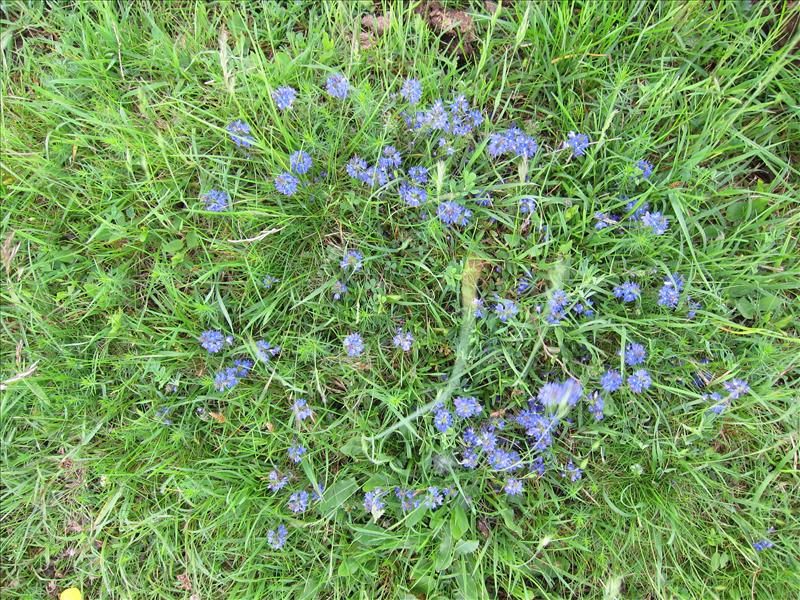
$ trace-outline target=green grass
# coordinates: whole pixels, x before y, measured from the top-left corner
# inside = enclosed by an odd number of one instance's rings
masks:
[[[2,393],[2,521],[0,583],[3,598],[43,598],[74,584],[89,598],[655,598],[791,598],[800,594],[799,450],[800,284],[798,185],[800,72],[793,50],[798,3],[514,3],[490,14],[482,2],[460,2],[475,22],[471,53],[442,42],[412,7],[394,7],[388,28],[367,50],[358,44],[361,15],[377,12],[373,3],[62,3],[50,8],[33,1],[2,3],[2,202],[3,276],[1,381],[18,376]],[[449,392],[475,394],[487,410],[516,413],[545,381],[575,375],[590,390],[630,340],[645,343],[654,387],[638,397],[625,389],[607,398],[606,418],[596,424],[583,403],[570,414],[575,425],[558,436],[548,474],[527,479],[522,499],[505,499],[496,473],[457,467],[458,436],[438,434],[423,407]],[[478,209],[470,227],[451,230],[403,205],[394,193],[370,192],[344,175],[344,165],[355,152],[370,159],[393,142],[408,162],[443,169],[439,195],[491,190],[495,208]],[[431,157],[436,139],[409,144],[394,95],[407,75],[421,79],[424,105],[461,91],[488,116],[473,147],[439,163]],[[374,522],[363,512],[362,492],[374,487],[456,485],[460,495],[435,512],[398,519],[394,508]],[[478,295],[513,297],[518,279],[530,270],[534,289],[520,298],[520,315],[504,326],[491,317],[459,332],[471,269],[481,262]],[[272,466],[287,467],[286,450],[296,437],[310,449],[289,487],[327,486],[323,503],[296,519],[285,509],[286,490],[273,495],[265,479]],[[542,147],[522,184],[513,164],[489,160],[481,144],[490,131],[513,122],[536,136]],[[593,229],[595,211],[624,212],[624,193],[646,201],[671,219],[666,235]],[[283,354],[224,395],[213,390],[212,374],[236,355],[252,354],[258,338],[282,346]],[[596,316],[549,327],[534,308],[562,285],[574,298],[593,296]],[[302,146],[328,174],[290,198],[276,194],[272,180]],[[732,377],[748,379],[753,391],[715,418],[691,378],[702,367],[711,374],[710,392]],[[704,306],[693,320],[655,304],[664,274],[684,273],[688,292]],[[367,259],[342,303],[331,300],[343,251],[357,247]],[[251,124],[258,143],[250,156],[231,145],[223,127],[238,117]],[[235,348],[208,356],[195,340],[208,327],[236,334]],[[587,132],[595,143],[581,160],[555,151],[569,130]],[[324,95],[324,78],[339,70],[355,85],[351,99],[334,103]],[[234,207],[222,215],[203,212],[199,196],[211,187],[229,191]],[[294,85],[300,94],[290,116],[278,114],[269,95],[279,85]],[[302,394],[316,410],[316,423],[300,427],[290,419],[290,402]],[[622,306],[609,291],[629,277],[642,284],[642,301]],[[416,335],[415,349],[402,356],[387,341],[401,322]],[[340,339],[357,329],[368,346],[358,362],[344,358]],[[284,550],[271,550],[265,532],[283,521],[291,530]],[[657,166],[648,183],[630,179],[630,165],[644,157]],[[560,477],[558,466],[571,458],[586,471],[575,484]],[[525,193],[537,196],[537,213],[529,222],[516,208]],[[751,543],[768,536],[776,547],[756,554]],[[281,279],[271,290],[259,285],[265,274]],[[163,425],[156,411],[168,406],[172,425]],[[179,589],[184,573],[193,591]]]

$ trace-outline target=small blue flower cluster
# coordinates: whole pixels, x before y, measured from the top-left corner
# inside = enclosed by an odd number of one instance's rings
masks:
[[[565,318],[569,305],[569,299],[566,293],[561,289],[557,289],[552,291],[548,304],[549,313],[546,318],[547,322],[554,325],[558,324]]]
[[[413,336],[409,331],[405,331],[401,328],[397,328],[396,333],[392,340],[394,347],[401,349],[405,352],[411,352],[412,346],[414,340]]]
[[[236,358],[232,367],[227,367],[215,373],[214,386],[219,392],[229,390],[236,386],[242,379],[247,377],[254,365],[253,360],[242,358]],[[198,338],[202,347],[212,354],[219,353],[224,347],[233,345],[234,341],[233,335],[224,336],[219,330],[209,330],[202,333]],[[269,362],[269,360],[280,352],[280,348],[274,347],[264,341],[258,341],[256,345],[256,356],[265,362]]]
[[[681,295],[684,289],[684,278],[679,274],[678,273],[667,275],[659,292],[658,304],[672,309],[677,309]],[[690,295],[686,297],[687,314],[687,318],[691,319],[696,316],[696,311],[703,307],[700,303],[692,299]]]
[[[432,511],[436,510],[444,504],[446,500],[457,496],[454,488],[450,487],[442,489],[436,486],[430,486],[426,489],[416,490],[396,486],[394,490],[394,494],[399,503],[400,513],[406,513],[422,506]],[[389,493],[379,486],[364,493],[363,505],[366,512],[372,514],[374,519],[378,517],[388,508],[385,499]]]
[[[228,346],[234,342],[232,336],[224,336],[219,330],[208,330],[201,334],[198,339],[202,347],[210,353],[219,353],[227,343]]]
[[[451,154],[449,150],[453,141],[446,136],[454,138],[461,138],[466,136],[483,123],[484,118],[479,110],[471,108],[465,96],[460,95],[447,102],[442,99],[437,99],[427,111],[419,111],[412,115],[404,115],[406,123],[410,130],[421,132],[438,133],[442,135],[439,140],[440,147],[446,148],[446,153]]]
[[[450,225],[466,226],[473,214],[471,210],[454,201],[445,201],[440,203],[437,209],[437,216],[442,223]]]
[[[502,323],[506,323],[510,319],[514,317],[518,314],[519,310],[518,306],[513,300],[496,297],[496,303],[494,307],[494,311]]]
[[[418,80],[411,78],[407,78],[403,84],[400,91],[400,95],[411,105],[416,105],[422,99],[422,88],[420,83]]]
[[[229,195],[224,191],[212,189],[207,192],[202,196],[202,200],[204,201],[206,210],[213,212],[222,212],[228,209]]]
[[[272,98],[279,110],[284,111],[290,110],[297,96],[297,92],[293,87],[287,86],[282,86],[273,91]]]
[[[279,354],[281,350],[280,347],[272,346],[269,342],[262,340],[256,342],[256,355],[258,359],[266,363],[269,363],[271,359]]]
[[[508,155],[528,159],[534,156],[538,149],[538,145],[535,139],[531,136],[526,134],[514,125],[503,132],[490,133],[487,149],[488,154],[492,157],[498,157]]]
[[[614,297],[621,299],[625,302],[635,302],[640,296],[640,288],[638,284],[630,281],[627,281],[622,284],[614,287],[613,292]]]
[[[590,143],[589,135],[578,133],[571,131],[568,134],[567,140],[564,143],[564,148],[568,148],[572,149],[572,157],[578,157],[583,156]]]
[[[292,406],[292,410],[296,418],[300,421],[304,421],[304,420],[313,416],[313,411],[305,398],[297,398],[294,402]]]
[[[338,99],[346,99],[350,91],[350,85],[348,80],[341,74],[336,73],[330,76],[329,76],[326,82],[326,92],[332,97]]]
[[[343,343],[344,348],[348,356],[353,357],[359,357],[363,352],[365,347],[363,339],[359,333],[350,333],[344,338]]]
[[[255,141],[254,137],[251,134],[251,130],[249,125],[243,121],[239,120],[234,120],[226,127],[231,139],[237,146],[247,148],[252,147]]]
[[[356,250],[348,250],[344,255],[340,263],[340,267],[345,271],[350,271],[350,273],[354,273],[360,270],[363,265],[363,254]]]
[[[731,380],[723,382],[723,386],[727,393],[724,397],[718,392],[713,392],[709,394],[703,394],[702,399],[707,402],[713,403],[707,411],[719,415],[732,405],[732,401],[747,395],[751,392],[749,385],[746,381],[742,379],[735,378]]]
[[[278,550],[282,549],[288,537],[288,531],[285,525],[281,524],[274,530],[267,530],[267,542],[273,549]]]
[[[628,219],[630,222],[637,223],[650,229],[652,233],[659,236],[665,234],[669,228],[669,219],[659,211],[650,211],[649,203],[645,202],[640,204],[637,200],[630,200],[625,207],[625,212],[629,214]],[[607,213],[608,212],[599,211],[594,214],[595,220],[595,229],[599,231],[609,228],[619,226],[625,221],[625,217]]]
[[[757,552],[761,552],[768,549],[774,547],[774,543],[767,539],[763,539],[753,543],[753,547]]]
[[[248,359],[235,359],[233,367],[227,367],[216,373],[214,379],[214,388],[221,392],[229,390],[236,386],[244,378],[248,376],[253,366],[253,362]]]

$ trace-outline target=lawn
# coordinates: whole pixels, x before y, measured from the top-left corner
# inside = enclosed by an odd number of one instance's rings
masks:
[[[800,596],[800,201],[800,76],[797,2],[371,2],[41,2],[2,1],[2,205],[0,231],[2,286],[0,590],[4,599],[49,599],[74,586],[87,599],[342,598],[419,600],[581,598],[782,599]]]

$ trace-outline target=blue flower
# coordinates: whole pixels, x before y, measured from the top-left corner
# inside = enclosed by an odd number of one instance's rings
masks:
[[[670,308],[676,308],[680,299],[680,294],[684,287],[684,278],[679,274],[675,273],[667,276],[662,287],[659,291],[659,297],[658,304]]]
[[[240,379],[238,376],[238,369],[234,367],[229,367],[220,371],[215,374],[214,385],[217,390],[221,392],[232,389],[234,387],[239,383]]]
[[[418,207],[427,200],[427,193],[425,189],[408,183],[404,181],[400,183],[399,190],[399,194],[402,200],[408,205],[414,207]]]
[[[571,459],[566,466],[565,464],[565,470],[561,474],[563,478],[569,476],[571,482],[575,482],[581,479],[583,474],[582,470],[574,465]]]
[[[586,299],[584,303],[576,303],[572,310],[579,315],[583,315],[587,317],[592,317],[595,313],[593,306],[593,301],[590,299]]]
[[[473,298],[472,303],[475,318],[481,318],[485,317],[484,308],[484,301],[479,298]]]
[[[531,281],[528,274],[527,276],[523,276],[519,281],[516,290],[517,295],[523,294],[529,290],[531,286]]]
[[[383,489],[378,487],[373,490],[365,493],[364,498],[364,508],[369,513],[379,513],[383,511],[385,507],[385,504],[381,498],[385,493]]]
[[[625,363],[630,366],[638,365],[644,363],[647,355],[646,351],[643,345],[636,343],[629,343],[625,349]]]
[[[478,465],[479,456],[474,448],[466,448],[462,453],[462,459],[459,463],[466,468],[471,469],[475,469]]]
[[[767,539],[762,539],[764,540],[757,541],[753,543],[753,547],[757,552],[761,552],[767,549],[774,547],[774,543]]]
[[[288,484],[289,478],[281,473],[274,468],[268,475],[268,480],[269,482],[268,487],[271,491],[276,492],[284,488]]]
[[[313,501],[318,502],[322,500],[323,495],[325,488],[325,486],[319,483],[316,488],[317,489],[312,489],[311,498]]]
[[[254,364],[252,360],[246,359],[236,359],[234,362],[234,366],[236,369],[236,374],[238,378],[243,378],[248,376]]]
[[[468,102],[464,96],[457,96],[447,107],[442,99],[436,99],[428,111],[417,112],[413,117],[406,117],[406,122],[411,130],[428,129],[434,131],[439,131],[457,137],[464,137],[483,122],[483,117],[479,110],[471,110]],[[441,137],[440,146],[450,147],[450,141]]]
[[[421,505],[421,500],[415,497],[415,491],[408,489],[404,489],[399,487],[395,487],[394,492],[401,504],[401,509],[403,512],[407,512],[416,508]]]
[[[536,209],[536,201],[531,197],[524,197],[520,200],[519,207],[520,213],[525,214],[533,214]]]
[[[411,333],[407,331],[402,330],[401,328],[397,328],[396,333],[392,341],[395,348],[401,348],[404,352],[408,352],[411,350],[414,339]]]
[[[411,180],[420,185],[425,185],[429,182],[428,170],[426,167],[420,166],[416,166],[409,168],[408,175],[411,179]]]
[[[472,447],[480,445],[480,438],[475,432],[474,427],[468,427],[462,434],[462,439],[464,444],[468,447]]]
[[[290,157],[290,167],[292,171],[300,175],[305,174],[309,171],[312,165],[312,159],[310,155],[304,151],[298,150],[293,153]]]
[[[467,226],[469,219],[472,215],[472,211],[458,203],[453,201],[446,201],[439,204],[437,211],[437,217],[444,223],[450,225],[454,225]]]
[[[665,233],[669,226],[669,221],[667,217],[658,212],[650,212],[648,211],[643,214],[640,221],[646,226],[651,228],[655,235],[661,235]]]
[[[434,425],[437,430],[443,433],[447,431],[451,426],[453,422],[452,414],[447,410],[440,406],[434,414]]]
[[[282,86],[273,91],[272,96],[275,103],[280,110],[283,111],[291,109],[297,93],[295,89],[289,86]]]
[[[665,285],[669,284],[676,288],[680,292],[682,292],[685,286],[685,280],[683,276],[679,273],[673,273],[666,276],[664,280]]]
[[[478,444],[484,451],[488,452],[495,451],[498,442],[497,436],[494,432],[494,428],[485,426],[484,425],[478,435]]]
[[[441,99],[437,99],[427,113],[423,117],[424,124],[435,130],[444,130],[448,128],[449,122],[449,117],[444,105],[444,103]]]
[[[422,87],[418,80],[411,78],[405,79],[405,81],[400,91],[400,94],[409,104],[414,105],[418,103],[422,96]]]
[[[225,337],[219,330],[209,330],[203,332],[199,337],[199,341],[202,347],[210,353],[217,353],[223,349],[225,342]]]
[[[286,504],[290,511],[296,514],[305,512],[307,510],[309,501],[309,493],[302,489],[301,491],[293,493]]]
[[[297,398],[292,405],[292,409],[297,419],[301,421],[305,420],[307,418],[311,417],[313,413],[312,409],[308,405],[306,398]]]
[[[688,306],[687,317],[689,319],[694,319],[696,315],[696,312],[702,308],[702,304],[699,302],[694,300],[690,297],[687,297],[687,308]]]
[[[604,400],[601,394],[597,391],[593,391],[587,398],[590,403],[589,408],[589,412],[594,415],[596,421],[601,421],[604,417]]]
[[[543,457],[541,456],[536,456],[532,462],[531,465],[530,473],[537,473],[540,477],[544,475],[546,470]]]
[[[648,180],[653,171],[653,165],[648,160],[641,159],[635,163],[635,168],[639,171],[638,175],[640,175],[643,179]]]
[[[224,191],[212,189],[205,193],[202,197],[206,210],[213,212],[220,212],[225,211],[228,207],[229,195]]]
[[[358,357],[364,352],[364,343],[362,337],[357,333],[351,333],[344,338],[343,343],[344,348],[349,357]]]
[[[458,417],[465,418],[469,418],[477,415],[482,412],[482,407],[475,397],[459,397],[454,398],[455,412]]]
[[[673,286],[664,285],[659,291],[659,295],[658,304],[670,308],[676,308],[679,302],[680,296],[678,291]]]
[[[613,288],[613,295],[617,298],[621,299],[625,302],[634,302],[640,297],[640,288],[638,284],[630,281],[627,281],[622,284]]]
[[[569,131],[567,139],[564,143],[564,148],[571,147],[573,157],[583,156],[590,143],[588,135]]]
[[[719,393],[713,392],[714,393],[702,395],[702,399],[707,402],[712,402],[714,403],[707,411],[718,415],[730,406],[730,398],[723,399]]]
[[[513,477],[509,477],[506,481],[503,489],[505,493],[509,496],[517,496],[522,494],[523,490],[523,482],[518,479]]]
[[[487,453],[487,462],[492,469],[498,471],[514,471],[522,467],[519,453],[515,451],[507,451],[500,448],[495,448],[495,449]]]
[[[247,148],[252,147],[254,141],[255,141],[252,135],[250,135],[251,131],[250,126],[246,123],[240,120],[235,120],[227,125],[226,129],[229,133],[231,140],[238,146]]]
[[[291,460],[296,463],[300,463],[303,457],[307,452],[306,448],[300,444],[296,444],[295,446],[291,446],[288,450],[288,454]]]
[[[636,199],[629,201],[626,205],[625,210],[629,213],[632,211],[634,211],[630,218],[631,220],[635,221],[640,220],[645,213],[649,211],[649,203],[645,202],[636,208],[638,201]]]
[[[652,383],[652,380],[647,370],[641,369],[636,371],[628,377],[628,384],[630,388],[634,393],[638,394],[651,387]]]
[[[614,215],[610,215],[604,212],[595,212],[594,217],[596,221],[595,226],[595,230],[599,231],[604,229],[612,225],[616,225],[620,219]]]
[[[364,180],[364,176],[367,170],[368,166],[367,162],[355,154],[350,160],[346,166],[346,170],[349,176],[355,179]]]
[[[348,268],[353,274],[362,268],[363,262],[363,254],[356,250],[348,250],[340,262],[340,267],[347,272]]]
[[[496,298],[497,302],[494,307],[494,311],[498,316],[500,321],[504,323],[518,314],[519,310],[515,302],[509,299]]]
[[[265,289],[271,289],[275,283],[280,282],[280,279],[274,277],[267,274],[262,280],[262,284]]]
[[[538,150],[538,145],[536,141],[533,137],[526,134],[515,126],[513,126],[504,132],[494,133],[490,134],[487,146],[487,150],[490,156],[495,157],[510,154],[524,158],[531,158]]]
[[[267,530],[267,543],[274,549],[279,550],[283,548],[288,536],[288,531],[285,525],[281,524],[274,530]]]
[[[609,370],[601,377],[600,382],[601,386],[606,392],[611,393],[616,391],[622,386],[622,376],[618,370]]]
[[[277,191],[287,196],[292,196],[297,190],[299,184],[299,180],[289,172],[284,172],[274,178],[274,183]]]
[[[348,291],[347,285],[342,282],[337,280],[333,286],[333,300],[340,300],[342,296],[346,294]]]
[[[378,165],[379,169],[388,173],[392,172],[395,169],[400,168],[402,161],[402,157],[395,147],[390,145],[383,148],[382,155],[378,160]]]
[[[552,436],[559,423],[558,419],[555,415],[549,416],[544,416],[527,409],[520,412],[516,419],[517,423],[524,427],[526,435],[533,438],[534,448],[539,451],[544,451],[552,445],[553,441]]]
[[[737,399],[750,393],[750,388],[747,382],[741,379],[734,379],[722,383],[732,399]]]
[[[558,324],[565,316],[565,311],[569,303],[568,295],[562,289],[555,289],[552,293],[548,303],[550,313],[547,318],[548,322],[552,324]]]
[[[258,359],[266,363],[270,362],[270,359],[278,355],[281,351],[280,347],[274,347],[267,341],[262,340],[256,342],[256,355]]]
[[[540,389],[537,396],[538,401],[546,408],[554,408],[563,405],[574,407],[579,400],[583,392],[582,384],[578,381],[570,378],[562,383],[546,383]]]
[[[437,486],[429,486],[422,502],[424,506],[434,511],[444,503],[444,496]]]
[[[329,95],[335,98],[341,99],[345,99],[348,95],[350,89],[350,85],[347,79],[339,73],[331,75],[327,80],[326,85],[326,90]]]

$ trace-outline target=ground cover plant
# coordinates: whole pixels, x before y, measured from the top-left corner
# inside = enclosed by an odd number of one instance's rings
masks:
[[[48,598],[74,586],[87,598],[790,598],[800,593],[798,523],[798,151],[797,3],[515,3],[421,1],[409,3],[6,3],[3,8],[2,187],[2,524],[0,582],[3,598]]]

